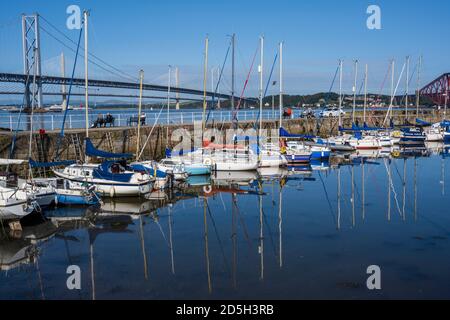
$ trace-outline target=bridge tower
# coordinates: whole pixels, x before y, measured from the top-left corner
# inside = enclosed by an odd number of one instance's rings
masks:
[[[36,13],[32,15],[22,15],[22,32],[23,54],[24,73],[27,77],[27,80],[25,84],[25,106],[27,109],[31,108],[33,98],[36,108],[42,108],[42,85],[39,78],[36,84],[37,88],[34,88],[32,93],[29,86],[33,83],[33,76],[41,77],[41,65],[40,44],[39,21],[39,15]]]

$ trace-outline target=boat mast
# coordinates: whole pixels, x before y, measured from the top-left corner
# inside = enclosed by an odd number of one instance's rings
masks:
[[[88,109],[89,105],[88,86],[88,19],[89,13],[86,9],[84,12],[84,24],[85,28],[84,33],[84,47],[85,69],[85,120],[86,138],[90,137],[89,136],[89,113]]]
[[[283,258],[282,251],[283,253],[282,246],[282,221],[283,223],[282,216],[282,190],[283,188],[280,182],[279,197],[279,206],[278,217],[279,237],[279,265],[281,269],[283,266]]]
[[[61,108],[62,106],[62,111],[65,111],[66,107],[68,107],[67,104],[66,85],[64,83],[61,87],[62,99]],[[64,52],[61,52],[60,60],[61,68],[61,75],[64,79],[65,77],[65,61]]]
[[[141,214],[139,217],[139,232],[141,247],[143,257],[144,271],[144,276],[145,280],[148,280],[148,268],[147,257],[145,247],[144,228],[143,220]]]
[[[357,84],[358,66],[358,60],[356,60],[354,61],[355,69],[354,86],[353,87],[353,107],[352,118],[352,122],[355,123],[355,118],[356,100],[356,88]]]
[[[217,104],[217,109],[218,109],[222,108],[220,106],[221,99],[220,98],[220,77],[221,69],[219,65],[217,68],[217,93],[218,97]]]
[[[204,69],[203,89],[203,107],[202,124],[203,132],[205,129],[205,115],[207,106],[206,95],[207,82],[208,58],[208,47],[209,41],[208,37],[206,37],[205,42],[205,50]]]
[[[144,71],[142,70],[140,70],[140,83],[139,100],[138,115],[137,134],[136,153],[136,158],[137,162],[139,160],[140,144],[140,134],[141,122],[142,102],[143,81],[144,77]]]
[[[422,56],[420,56],[419,59],[419,63],[417,77],[417,83],[416,100],[416,118],[420,117],[419,116],[419,112],[420,96],[420,76],[422,64]]]
[[[448,101],[448,96],[449,92],[448,90],[448,86],[447,86],[445,94],[444,110],[443,120],[447,119],[446,118],[447,109]]]
[[[179,70],[178,65],[175,69],[175,79],[176,87],[178,90],[179,86]],[[177,91],[176,94],[176,110],[179,110],[180,106],[179,95],[179,91]]]
[[[391,104],[389,108],[390,118],[391,120],[392,118],[392,106],[394,99],[394,87],[395,65],[395,60],[393,59],[391,63]]]
[[[337,172],[337,180],[338,184],[337,189],[337,217],[336,221],[337,225],[337,230],[340,230],[340,226],[341,210],[341,169],[340,165],[338,165]]]
[[[352,227],[355,227],[355,182],[354,165],[352,165],[351,172],[351,195],[352,213]]]
[[[37,92],[37,84],[36,80],[37,70],[37,63],[34,63],[33,86],[33,97],[31,107],[30,127],[29,132],[29,139],[28,154],[28,158],[31,159],[32,157],[32,144],[34,117],[35,99]],[[32,168],[30,163],[29,166],[29,178],[32,179]],[[36,48],[34,50],[34,55],[39,54],[36,52],[38,52]]]
[[[402,217],[404,222],[406,219],[405,209],[406,203],[406,158],[404,158],[403,161],[403,179],[402,184],[403,188],[402,197]]]
[[[279,47],[280,56],[279,67],[279,115],[279,126],[281,129],[282,125],[282,120],[283,100],[283,42],[280,42]]]
[[[173,242],[173,238],[172,233],[173,235],[172,228],[173,224],[172,219],[172,204],[169,204],[168,207],[168,215],[169,233],[169,242],[170,246],[171,264],[171,268],[172,274],[176,275],[175,274],[174,253]]]
[[[231,85],[231,109],[234,113],[235,107],[235,35],[233,32],[231,41],[232,51],[232,56]],[[237,129],[237,124],[236,119],[232,118],[234,130],[235,129]]]
[[[259,74],[260,78],[259,97],[260,107],[259,124],[258,143],[260,144],[260,142],[262,130],[263,120],[262,122],[263,110],[263,71],[264,51],[264,36],[260,36],[260,57]],[[260,145],[258,146],[260,149]]]
[[[339,74],[339,109],[338,118],[339,128],[342,127],[342,118],[341,114],[342,106],[342,88],[343,70],[343,61],[341,58],[339,61],[340,76]]]
[[[262,197],[262,183],[260,180],[259,185],[259,197],[258,195],[259,201],[259,206],[260,212],[259,216],[260,220],[260,239],[259,237],[260,242],[258,250],[260,255],[260,279],[263,280],[264,278],[264,239],[263,226],[264,228],[263,222],[264,222],[263,218]]]
[[[205,254],[206,266],[208,285],[208,291],[211,295],[212,291],[212,284],[211,280],[210,263],[209,256],[208,235],[207,214],[207,200],[206,196],[204,196],[203,203],[203,218],[204,228]]]
[[[363,123],[366,124],[366,117],[367,99],[367,92],[368,74],[368,64],[366,64],[365,67],[365,74],[364,91],[364,104],[363,119]]]
[[[417,158],[414,158],[414,221],[417,221]]]
[[[406,59],[406,87],[405,106],[405,121],[407,124],[408,120],[408,103],[409,85],[409,78],[410,60],[410,56],[407,56]]]
[[[362,195],[362,219],[365,220],[365,161],[363,157],[362,159]]]
[[[167,101],[167,123],[166,138],[166,142],[167,146],[169,142],[169,134],[170,116],[170,102],[171,84],[171,70],[172,66],[170,64],[168,67],[168,82]]]

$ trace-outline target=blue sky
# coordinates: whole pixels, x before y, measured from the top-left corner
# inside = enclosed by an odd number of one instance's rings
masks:
[[[362,79],[362,68],[365,63],[369,63],[369,91],[379,92],[391,58],[395,58],[397,62],[397,77],[406,55],[411,55],[411,71],[421,53],[424,57],[423,82],[431,81],[440,74],[450,71],[450,45],[445,33],[450,29],[450,2],[446,0],[412,1],[350,0],[334,1],[318,0],[314,1],[284,0],[273,1],[259,0],[182,1],[178,0],[167,1],[143,0],[50,1],[38,0],[32,1],[17,0],[0,2],[0,71],[5,72],[18,72],[22,71],[20,13],[38,12],[72,39],[76,39],[77,31],[66,30],[66,7],[72,3],[91,10],[90,23],[90,48],[93,53],[120,69],[137,76],[139,69],[144,68],[146,81],[159,84],[167,83],[167,68],[168,64],[180,66],[181,85],[194,88],[202,88],[203,49],[205,35],[210,35],[210,67],[221,65],[228,45],[228,34],[237,33],[236,65],[237,69],[236,91],[240,92],[261,34],[265,35],[265,71],[267,76],[279,41],[284,41],[285,92],[303,94],[328,90],[339,58],[345,59],[344,90],[350,92],[352,84],[352,60],[358,58],[361,66],[359,83]],[[43,32],[41,42],[44,73],[56,74],[59,70],[57,57],[63,49],[67,57],[67,73],[73,60],[73,54]],[[366,8],[372,4],[380,5],[382,30],[368,30],[366,26]],[[258,82],[255,66],[248,88],[248,94],[256,95]],[[93,78],[114,78],[92,65],[91,72]],[[230,77],[228,65],[223,85],[223,91],[229,90]],[[388,91],[390,86],[387,82],[383,88]],[[50,27],[41,22],[44,27],[51,31]],[[81,67],[77,73],[82,74]]]

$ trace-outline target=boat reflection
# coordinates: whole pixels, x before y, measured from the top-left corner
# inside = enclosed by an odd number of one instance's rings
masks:
[[[309,165],[284,168],[261,168],[256,172],[218,172],[209,178],[199,176],[177,185],[175,189],[162,191],[149,197],[106,199],[100,206],[85,208],[58,208],[48,212],[48,220],[32,226],[25,226],[21,233],[1,234],[0,243],[0,269],[6,271],[25,264],[36,265],[39,255],[50,249],[42,244],[52,238],[66,243],[67,252],[71,246],[81,246],[89,269],[89,299],[105,298],[105,274],[108,266],[98,262],[108,258],[107,247],[118,248],[113,235],[121,235],[120,239],[125,241],[121,250],[137,251],[139,259],[119,262],[137,265],[142,272],[129,278],[137,283],[145,279],[148,283],[159,282],[152,273],[178,275],[167,281],[179,281],[188,275],[197,274],[199,283],[205,294],[213,294],[223,287],[225,277],[235,290],[244,285],[240,272],[256,274],[261,281],[274,280],[275,268],[285,271],[292,263],[292,248],[283,247],[284,237],[291,239],[297,230],[292,228],[295,221],[304,223],[316,216],[294,215],[305,206],[305,210],[316,212],[317,207],[331,212],[324,222],[338,233],[348,232],[381,217],[382,221],[417,222],[419,214],[418,196],[421,192],[417,177],[420,173],[419,158],[440,155],[442,195],[445,194],[445,158],[449,153],[450,146],[438,144],[426,148],[413,148],[391,149],[384,154],[360,151],[332,158],[329,162],[314,162]],[[147,231],[152,225],[161,235],[162,243],[155,243],[154,234]],[[197,238],[196,247],[186,242]],[[200,255],[200,261],[191,259]],[[308,190],[298,194],[297,190]],[[223,262],[224,268],[218,267]],[[98,290],[100,284],[103,290]]]
[[[5,271],[17,268],[24,264],[32,264],[37,261],[38,253],[38,245],[48,240],[54,236],[57,230],[56,225],[50,221],[45,221],[36,225],[26,226],[20,231],[17,230],[8,232],[4,230],[0,232],[0,270]]]

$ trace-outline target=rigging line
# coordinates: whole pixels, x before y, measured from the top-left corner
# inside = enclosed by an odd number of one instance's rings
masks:
[[[331,203],[331,202],[329,198],[328,192],[326,188],[326,186],[323,179],[321,172],[320,171],[318,172],[321,183],[324,190],[327,201],[329,206],[330,212],[332,216],[334,223],[336,223],[336,221],[333,209]]]
[[[378,96],[381,96],[382,94],[382,92],[384,88],[384,86],[387,80],[387,78],[391,70],[391,61],[393,60],[390,60],[389,63],[388,68],[383,81],[381,85],[380,90],[378,94]]]
[[[224,61],[221,68],[218,81],[215,88],[214,94],[212,98],[212,103],[207,115],[207,117],[205,123],[205,125],[208,121],[210,116],[211,110],[212,110],[214,106],[215,96],[217,93],[220,82],[222,78],[223,73],[225,66],[229,53],[231,46],[231,41],[230,43],[227,50]]]
[[[396,85],[394,90],[393,95],[390,100],[390,104],[388,110],[386,114],[386,116],[383,122],[383,126],[385,124],[391,111],[392,110],[395,97],[395,95],[397,91],[398,87],[403,76],[404,71],[406,64],[407,63],[404,63],[400,74]]]
[[[416,64],[414,69],[413,70],[413,71],[408,81],[408,85],[410,85],[414,77],[418,67],[418,64]],[[401,99],[399,104],[402,105],[405,100],[405,98],[408,93],[406,91],[406,87],[405,89],[405,93],[402,97],[402,99]]]
[[[162,235],[164,240],[165,240],[166,244],[168,247],[169,248],[170,248],[170,244],[165,235],[164,231],[161,226],[159,222],[160,221],[158,221],[154,219],[153,220],[157,225],[158,226],[160,231]]]
[[[389,172],[387,164],[387,163],[386,159],[384,162],[386,170],[388,177],[388,181],[391,187],[392,191],[394,195],[394,199],[396,204],[397,210],[400,216],[402,216],[401,210],[400,207],[398,200],[397,195],[392,179],[391,175]]]
[[[48,35],[65,47],[75,53],[77,51],[76,50],[66,44],[58,38],[41,26],[42,31],[43,31]],[[124,78],[124,76],[118,73],[111,70],[109,70],[105,67],[102,66],[94,61],[93,61],[90,59],[88,59],[90,63],[109,73],[113,74],[119,77],[120,78]],[[80,53],[80,56],[84,58],[84,54]]]
[[[17,137],[18,132],[20,128],[21,119],[22,117],[22,112],[24,108],[25,104],[26,95],[24,94],[22,99],[22,103],[18,117],[17,121],[17,125],[14,133],[11,145],[9,157],[10,159],[12,158],[16,143]],[[25,83],[25,87],[26,89],[29,85],[30,76],[29,73],[27,73]],[[8,172],[9,170],[9,165],[8,163],[7,170]]]
[[[162,112],[165,108],[167,106],[163,105],[162,105],[157,117],[151,129],[149,134],[148,135],[146,140],[137,159],[135,160],[139,160],[141,157],[146,147],[148,142],[149,142],[150,138],[155,127],[158,122]]]
[[[237,113],[241,104],[245,90],[247,86],[254,64],[257,54],[259,50],[259,48],[258,46],[253,57],[252,63],[246,79],[240,96],[238,103],[235,110],[233,110],[233,120],[237,120]]]
[[[230,273],[229,267],[224,250],[223,245],[218,232],[216,224],[211,212],[211,211],[208,200],[207,202],[206,200],[206,205],[208,212],[209,216],[210,216],[216,236],[217,240],[219,244],[224,261],[227,272]]]
[[[246,239],[250,250],[251,246],[251,242],[249,236],[248,230],[240,210],[237,204],[237,196],[233,197],[232,196],[233,203],[231,204],[235,207],[237,215],[238,215],[240,223],[241,223],[243,231],[244,236]]]
[[[278,51],[275,55],[275,56],[271,69],[268,80],[266,84],[265,90],[264,93],[263,98],[266,97],[269,85],[270,84],[274,69],[277,59],[278,55]],[[258,123],[260,115],[260,110],[258,110],[258,114],[256,119],[254,123],[254,127],[256,130],[256,124]]]
[[[124,75],[125,75],[131,79],[133,79],[136,81],[140,80],[139,79],[115,67],[105,61],[94,54],[89,52],[88,51],[88,55],[98,60],[107,66]],[[65,34],[55,26],[51,23],[44,17],[41,15],[39,15],[47,24],[63,36],[68,40],[75,45],[77,45],[77,43]],[[84,48],[82,45],[81,47],[82,51]]]
[[[73,66],[71,78],[67,97],[66,102],[66,104],[62,121],[61,130],[57,140],[56,151],[55,156],[56,154],[56,160],[59,160],[59,152],[60,146],[62,139],[64,136],[65,123],[70,103],[70,98],[72,90],[74,75],[75,73],[78,56],[83,28],[81,26],[80,30],[77,49],[75,57],[74,65]],[[87,104],[85,107],[88,108]]]
[[[339,64],[335,72],[332,82],[330,86],[330,88],[326,96],[325,101],[327,101],[332,90],[334,86],[335,81],[337,77],[339,70],[339,66],[340,68]]]
[[[267,216],[263,207],[262,209],[261,207],[262,211],[263,221],[266,226],[267,229],[270,236],[271,243],[274,253],[275,258],[277,255],[277,251],[274,243],[273,236],[273,232],[271,230],[270,225],[268,221]]]
[[[360,90],[359,88],[358,95],[361,95],[361,93],[363,89],[365,82],[364,78],[361,83]]]

